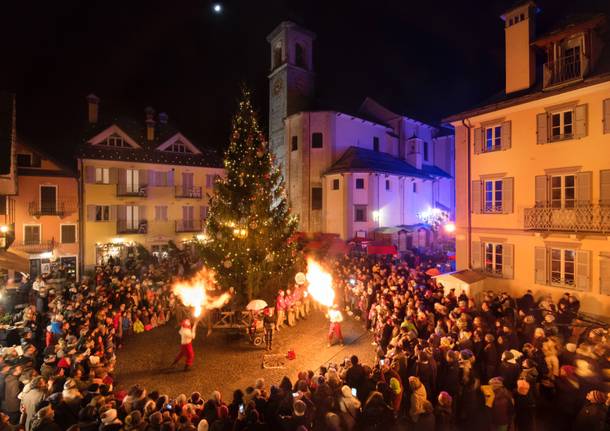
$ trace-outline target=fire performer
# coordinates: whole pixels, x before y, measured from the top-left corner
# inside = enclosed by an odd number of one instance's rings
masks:
[[[184,371],[188,371],[192,367],[195,356],[192,343],[196,336],[196,328],[199,321],[195,319],[193,326],[188,318],[183,320],[179,332],[181,339],[180,351],[171,365],[170,368],[174,366],[180,361],[182,357],[186,357],[185,362]]]
[[[345,345],[341,329],[341,322],[343,321],[343,317],[336,304],[334,304],[328,311],[328,315],[330,323],[328,337],[328,347],[331,347],[334,336],[338,339],[341,346]]]

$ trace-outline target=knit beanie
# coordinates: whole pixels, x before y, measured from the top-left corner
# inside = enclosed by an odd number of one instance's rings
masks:
[[[197,429],[197,431],[208,431],[209,427],[208,421],[206,419],[202,419],[198,424]]]
[[[440,392],[440,393],[438,397],[439,404],[445,407],[450,407],[452,404],[452,399],[451,395],[447,392],[445,391]]]

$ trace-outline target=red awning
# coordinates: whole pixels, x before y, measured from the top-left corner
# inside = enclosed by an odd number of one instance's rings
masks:
[[[367,248],[367,254],[372,255],[395,255],[397,254],[397,250],[395,246],[381,245],[369,245]]]

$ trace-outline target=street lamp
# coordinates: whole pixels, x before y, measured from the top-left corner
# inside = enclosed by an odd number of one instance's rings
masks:
[[[0,228],[0,232],[4,234],[5,234],[9,231],[9,227],[6,225],[1,225]]]

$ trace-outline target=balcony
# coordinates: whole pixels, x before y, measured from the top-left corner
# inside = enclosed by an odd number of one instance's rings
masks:
[[[56,216],[63,217],[70,213],[76,212],[76,203],[71,201],[47,202],[43,202],[31,201],[28,205],[28,211],[29,215],[37,218],[43,216]]]
[[[577,80],[582,80],[588,71],[589,59],[581,53],[571,55],[567,55],[548,62],[544,64],[543,77],[544,87],[547,88]]]
[[[117,192],[116,197],[147,197],[147,186],[136,186],[124,184],[117,184]]]
[[[594,233],[610,233],[610,206],[592,205],[569,208],[560,208],[542,207],[526,208],[524,215],[524,225],[526,230],[549,231],[575,232]]]
[[[202,187],[188,186],[175,186],[175,198],[198,199],[202,199]]]
[[[201,232],[202,228],[202,220],[192,220],[188,219],[186,220],[176,220],[175,225],[175,233],[194,232]]]
[[[11,248],[12,248],[28,253],[40,253],[49,252],[53,251],[55,244],[54,240],[46,241],[25,240],[18,242],[14,242]]]
[[[119,219],[117,222],[117,234],[147,234],[148,228],[147,220],[123,220]]]

